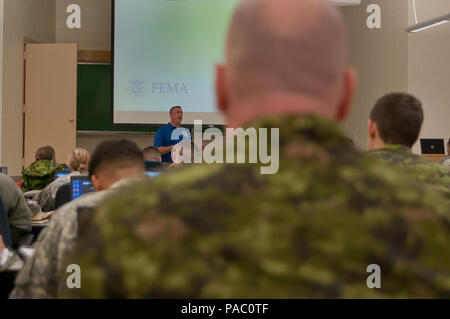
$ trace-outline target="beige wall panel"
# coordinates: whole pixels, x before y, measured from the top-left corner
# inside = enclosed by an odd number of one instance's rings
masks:
[[[50,145],[55,148],[58,162],[65,163],[70,152],[76,147],[76,110],[77,48],[76,44],[28,44],[26,55],[26,110],[25,133],[25,166],[33,162],[36,149],[41,146]]]

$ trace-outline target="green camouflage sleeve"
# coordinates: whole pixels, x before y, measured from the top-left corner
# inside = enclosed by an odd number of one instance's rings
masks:
[[[384,149],[377,150],[368,153],[380,159],[389,165],[399,168],[412,177],[418,180],[432,185],[444,187],[448,190],[450,190],[450,168],[444,166],[415,154],[412,154],[410,150],[404,147],[397,145],[389,145]]]

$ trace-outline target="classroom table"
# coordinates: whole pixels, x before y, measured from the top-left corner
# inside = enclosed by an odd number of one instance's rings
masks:
[[[43,229],[47,227],[49,225],[49,221],[44,221],[46,222],[42,222],[36,223],[37,222],[32,222],[32,232],[34,236],[35,239],[35,241]]]

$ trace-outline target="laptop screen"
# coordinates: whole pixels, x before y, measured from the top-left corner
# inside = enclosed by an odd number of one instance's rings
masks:
[[[70,174],[70,170],[60,170],[56,171],[56,174],[57,178],[58,178],[69,175]]]
[[[444,139],[421,139],[420,142],[421,142],[421,146],[422,154],[445,154],[445,152]]]
[[[147,171],[145,174],[151,178],[154,178],[161,174],[161,172],[151,171]]]
[[[95,190],[89,177],[85,176],[72,176],[71,178],[72,192],[72,198],[73,200],[87,193],[94,192]]]

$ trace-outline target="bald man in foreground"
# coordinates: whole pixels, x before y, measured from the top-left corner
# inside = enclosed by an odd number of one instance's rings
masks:
[[[217,67],[216,93],[219,108],[227,118],[229,127],[280,128],[280,164],[278,174],[261,176],[258,164],[190,166],[109,199],[101,205],[87,231],[81,237],[76,252],[67,263],[78,263],[82,270],[81,288],[61,292],[63,297],[106,298],[307,298],[450,297],[449,212],[440,195],[425,187],[418,185],[375,160],[353,150],[335,124],[346,117],[355,88],[353,71],[347,67],[344,28],[338,12],[325,0],[243,0],[234,14],[228,36],[225,65]]]

